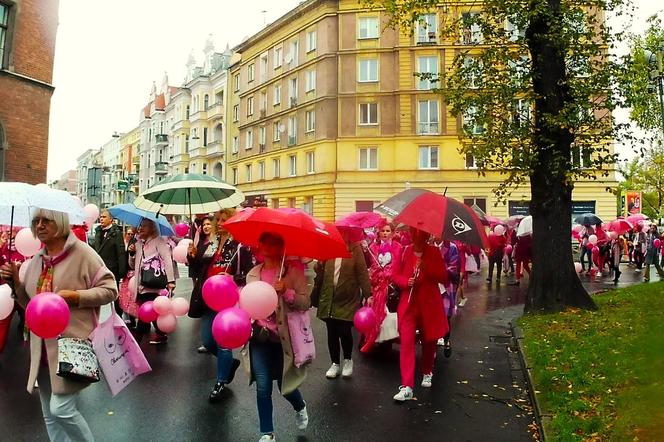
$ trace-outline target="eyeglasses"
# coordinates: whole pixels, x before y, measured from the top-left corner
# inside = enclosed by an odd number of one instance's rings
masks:
[[[41,222],[42,224],[46,225],[54,221],[54,220],[44,217],[35,217],[34,219],[33,217],[32,223],[33,225],[37,225]]]

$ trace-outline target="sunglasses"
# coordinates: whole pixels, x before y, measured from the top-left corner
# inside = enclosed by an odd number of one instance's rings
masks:
[[[55,220],[44,217],[36,217],[32,219],[32,223],[33,225],[37,225],[41,222],[42,224],[46,225],[54,221]]]

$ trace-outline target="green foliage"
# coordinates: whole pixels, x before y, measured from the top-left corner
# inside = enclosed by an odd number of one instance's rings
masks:
[[[664,146],[658,146],[645,150],[641,158],[635,158],[627,163],[618,167],[618,170],[624,178],[624,181],[619,184],[618,191],[620,192],[628,190],[638,190],[642,192],[642,212],[646,215],[655,220],[664,217]]]
[[[439,90],[455,116],[462,120],[461,153],[473,155],[480,173],[498,170],[504,177],[504,185],[493,191],[501,200],[539,171],[545,170],[571,188],[574,180],[581,178],[595,179],[610,172],[617,158],[611,151],[610,144],[618,135],[619,128],[610,114],[622,101],[617,79],[624,77],[623,64],[610,56],[608,49],[624,35],[609,28],[601,11],[620,13],[624,0],[530,0],[488,0],[481,2],[462,2],[426,0],[364,0],[368,5],[384,8],[391,18],[390,25],[410,34],[423,13],[441,11],[440,39],[455,43],[454,63],[439,78]],[[546,79],[557,85],[555,90],[546,90],[541,86]],[[541,53],[542,42],[550,45],[553,54]],[[549,68],[557,59],[564,68],[559,72]],[[454,14],[458,6],[462,14]]]
[[[664,368],[664,300],[662,293],[662,282],[640,285],[595,296],[599,311],[570,310],[552,315],[528,315],[518,320],[525,337],[525,354],[533,372],[536,393],[545,413],[554,417],[547,426],[552,440],[569,441],[580,440],[646,440],[655,440],[664,433],[664,385],[660,378]]]
[[[648,27],[643,35],[633,34],[629,38],[631,58],[623,82],[623,86],[627,100],[627,105],[631,107],[630,115],[632,120],[641,128],[647,131],[651,131],[656,137],[662,137],[664,130],[658,96],[655,83],[649,78],[654,66],[649,64],[644,55],[644,50],[648,50],[654,53],[658,51],[664,51],[664,30],[662,19],[657,16],[653,16],[648,19]]]

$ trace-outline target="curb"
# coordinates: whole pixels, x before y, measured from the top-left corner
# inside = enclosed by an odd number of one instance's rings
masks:
[[[552,417],[550,414],[543,414],[540,402],[539,404],[538,396],[535,392],[534,383],[530,364],[523,350],[523,342],[524,337],[522,329],[518,326],[511,322],[510,321],[510,326],[513,338],[515,340],[522,368],[525,373],[528,386],[529,395],[534,409],[535,421],[538,426],[542,442],[545,442],[550,439],[545,427],[544,423],[550,421]]]

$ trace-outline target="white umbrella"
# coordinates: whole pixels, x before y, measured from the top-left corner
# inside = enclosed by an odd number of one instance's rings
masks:
[[[533,231],[532,222],[532,216],[528,216],[524,218],[523,218],[520,223],[517,229],[517,236],[522,236],[531,235]]]
[[[45,185],[33,186],[25,183],[7,182],[0,182],[0,225],[10,225],[22,227],[30,227],[32,216],[32,211],[38,208],[68,213],[71,224],[82,224],[86,218],[85,212],[78,201],[70,194],[64,191],[49,188]]]

